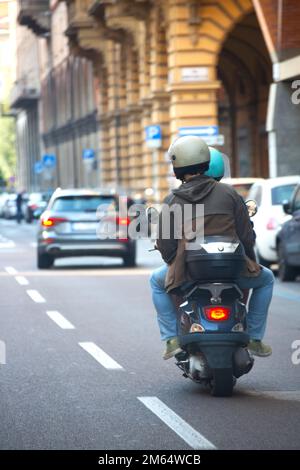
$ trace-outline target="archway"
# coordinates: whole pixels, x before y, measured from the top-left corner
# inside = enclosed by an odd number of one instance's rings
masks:
[[[222,83],[218,96],[220,133],[225,135],[224,151],[232,157],[232,170],[233,176],[268,176],[268,153],[267,134],[265,128],[269,87],[272,80],[272,64],[255,14],[253,10],[243,17],[233,28],[225,40],[219,55],[218,76]]]

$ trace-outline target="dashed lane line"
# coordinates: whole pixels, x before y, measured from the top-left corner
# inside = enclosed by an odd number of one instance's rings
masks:
[[[158,398],[154,396],[150,397],[137,397],[140,402],[141,402],[151,411],[159,418],[173,431],[188,444],[191,448],[199,450],[212,450],[217,448],[213,444],[201,434],[197,431],[178,415],[166,405]]]
[[[65,318],[62,314],[57,311],[47,311],[46,313],[60,328],[65,329],[75,329],[74,325]]]
[[[13,267],[10,266],[6,267],[5,266],[5,270],[8,274],[12,275],[15,275],[19,272]]]
[[[112,370],[124,370],[124,368],[113,359],[94,343],[92,342],[80,342],[79,345],[86,351],[99,363],[104,367],[107,369]]]
[[[32,300],[37,303],[45,303],[46,301],[37,290],[36,290],[31,289],[27,290],[27,293]]]
[[[15,279],[19,284],[25,286],[23,285],[28,285],[29,283],[29,281],[23,276],[15,276]]]

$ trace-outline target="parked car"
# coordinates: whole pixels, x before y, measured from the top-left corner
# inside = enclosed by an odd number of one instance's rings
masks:
[[[252,177],[246,178],[247,177],[243,177],[241,178],[224,178],[223,177],[222,182],[226,184],[229,184],[234,187],[234,189],[244,198],[242,199],[247,199],[250,190],[253,184],[259,182],[263,181],[263,179],[261,178],[256,178]]]
[[[129,217],[118,217],[118,194],[111,190],[95,190],[75,189],[65,190],[57,189],[52,196],[45,212],[41,215],[38,233],[37,264],[39,269],[46,269],[52,266],[56,258],[79,256],[98,256],[121,257],[126,266],[134,266],[136,258],[136,242],[127,236],[119,236],[119,232],[130,222]],[[99,215],[107,216],[112,212],[114,219],[114,225],[117,230],[115,238],[99,238]],[[100,214],[99,206],[106,204]]]
[[[300,182],[296,188],[291,199],[283,204],[283,211],[292,217],[284,223],[280,231],[277,235],[276,244],[279,262],[279,276],[282,281],[293,281],[300,272]]]
[[[248,198],[253,199],[257,202],[258,208],[257,214],[253,217],[254,227],[257,236],[256,241],[256,250],[259,262],[267,267],[272,264],[277,263],[278,259],[276,248],[276,238],[282,224],[291,216],[284,213],[282,205],[285,200],[289,200],[297,184],[300,180],[300,176],[287,176],[285,177],[271,178],[254,183],[249,192]]]
[[[9,194],[6,192],[4,192],[0,194],[0,217],[4,217],[4,207],[5,203],[8,198]]]
[[[3,208],[3,216],[5,219],[9,219],[17,217],[16,216],[17,211],[16,204],[16,199],[17,195],[15,194],[9,194],[6,200],[5,201]]]

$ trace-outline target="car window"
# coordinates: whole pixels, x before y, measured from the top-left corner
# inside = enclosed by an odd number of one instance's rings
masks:
[[[284,201],[289,201],[296,186],[296,184],[290,184],[286,185],[279,186],[272,188],[271,192],[272,198],[272,205],[282,205]]]
[[[92,212],[96,211],[101,204],[107,204],[109,205],[114,203],[114,197],[96,196],[64,196],[54,200],[51,210],[58,212]]]
[[[293,204],[293,211],[295,211],[300,210],[300,186],[296,193]]]

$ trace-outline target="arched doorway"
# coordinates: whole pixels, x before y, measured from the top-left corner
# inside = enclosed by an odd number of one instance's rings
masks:
[[[225,135],[224,151],[232,157],[232,170],[233,176],[268,176],[268,149],[267,134],[265,128],[269,87],[272,80],[272,68],[271,61],[254,11],[246,15],[235,25],[226,38],[219,55],[218,76],[222,83],[218,96],[220,133]]]

